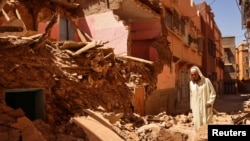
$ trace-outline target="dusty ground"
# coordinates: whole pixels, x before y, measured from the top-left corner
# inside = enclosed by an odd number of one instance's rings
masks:
[[[215,109],[219,112],[224,112],[228,114],[232,114],[236,112],[238,112],[243,109],[249,104],[249,100],[250,96],[249,94],[227,94],[223,95],[218,95],[216,100],[215,103]]]
[[[152,117],[149,116],[141,117],[142,121],[140,126],[136,127],[129,124],[124,125],[124,128],[118,128],[123,129],[120,133],[125,136],[125,140],[134,141],[144,141],[149,140],[156,141],[190,141],[207,140],[207,126],[202,126],[199,132],[195,132],[192,121],[192,113],[189,112],[189,104],[188,100],[183,100],[177,107],[175,115],[166,115],[165,113],[161,113]],[[214,122],[213,124],[234,124],[233,119],[241,117],[247,113],[250,109],[249,110],[250,104],[250,95],[236,94],[231,95],[218,95],[215,102],[214,109],[215,109]],[[123,127],[117,125],[119,124],[114,124],[115,127]],[[249,125],[249,122],[245,123]]]
[[[241,117],[246,114],[249,110],[250,100],[250,95],[248,94],[231,94],[227,95],[217,95],[216,102],[215,100],[214,109],[219,113],[215,113],[214,118],[214,124],[234,124],[233,119],[235,119]],[[188,135],[188,139],[186,140],[190,141],[197,140],[203,138],[207,138],[207,128],[206,126],[202,127],[198,133],[195,133],[192,123],[189,127],[184,124],[180,124],[182,125],[176,125],[171,128],[172,130],[184,133]],[[185,113],[187,110],[189,106],[188,105],[188,101],[183,101],[178,107],[177,111],[180,112]],[[248,124],[250,123],[245,123]]]
[[[126,141],[190,141],[207,140],[207,126],[203,126],[197,134],[194,130],[192,120],[192,115],[189,111],[188,113],[189,105],[188,101],[184,101],[178,105],[176,112],[180,112],[175,115],[167,115],[164,113],[159,113],[158,115],[141,117],[137,115],[132,115],[126,119],[122,118],[118,118],[112,122],[112,127],[114,131]],[[214,108],[218,111],[215,113],[214,120],[214,124],[233,124],[233,120],[246,114],[249,110],[250,104],[249,95],[225,95],[217,97]],[[36,120],[32,123],[37,129],[41,133],[45,140],[50,141],[91,141],[82,129],[74,124],[68,122],[64,127],[65,129],[61,128],[60,130],[64,130],[68,132],[61,133],[57,132],[56,135],[53,128],[48,124],[40,120]],[[11,126],[16,125],[14,118],[23,119],[23,113],[18,110],[11,112],[12,110],[2,105],[0,105],[1,112],[0,117],[0,121],[1,125],[0,132],[1,136],[5,137],[7,140],[16,138],[20,135],[20,131],[15,128],[10,128],[10,123],[15,123]],[[100,113],[105,117],[111,117],[109,113],[105,112],[95,111],[96,113]],[[31,130],[26,130],[26,132],[30,132]],[[12,138],[8,138],[10,134]],[[125,121],[129,119],[129,122]]]
[[[47,89],[46,94],[47,99],[46,104],[47,118],[50,124],[38,120],[32,121],[35,126],[48,141],[61,141],[88,140],[81,128],[67,122],[71,116],[85,115],[81,112],[83,108],[92,108],[99,105],[103,105],[107,110],[106,114],[111,111],[122,112],[130,111],[130,96],[126,95],[131,92],[123,83],[134,80],[129,76],[133,73],[138,72],[146,77],[142,79],[151,85],[148,85],[154,89],[154,81],[147,77],[151,73],[150,69],[146,69],[145,65],[138,65],[133,62],[129,65],[113,59],[107,58],[110,52],[109,50],[92,50],[79,57],[70,57],[65,51],[61,50],[61,44],[52,42],[46,43],[46,46],[37,46],[36,42],[32,44],[25,42],[25,46],[21,46],[18,42],[15,44],[7,44],[11,48],[7,50],[1,50],[1,54],[0,58],[2,61],[0,72],[5,75],[0,77],[0,83],[2,88],[32,87],[42,87]],[[128,115],[117,122],[113,126],[124,139],[130,141],[144,141],[148,140],[153,141],[192,141],[198,138],[206,138],[206,128],[204,127],[198,134],[193,131],[192,115],[189,111],[189,101],[183,101],[178,106],[175,115],[167,115],[164,113],[159,113],[158,115],[141,117],[136,115]],[[249,95],[222,95],[217,97],[214,108],[218,111],[214,118],[214,124],[232,124],[232,117],[236,117],[244,115],[244,110],[248,110],[249,100]],[[8,134],[7,130],[10,130],[9,123],[13,123],[21,116],[13,118],[13,116],[6,118],[9,113],[0,109],[0,136]],[[33,17],[37,20],[34,24],[29,15],[23,15],[30,13],[20,11],[28,11],[22,6],[18,6],[23,19],[25,24],[29,30],[34,30],[38,21],[45,18],[43,12]],[[30,0],[22,2],[27,6],[32,6],[27,8],[29,11],[36,12],[45,7],[48,9],[56,9],[54,5],[47,6],[48,2],[42,3]],[[5,10],[10,13],[13,5],[8,6]],[[75,64],[82,66],[88,66],[80,69],[76,69]],[[19,39],[9,38],[10,43]],[[82,81],[82,83],[71,82],[72,80]],[[1,43],[9,43],[3,38]],[[7,122],[2,119],[9,119]],[[110,63],[115,65],[105,65]],[[124,80],[123,76],[129,80]],[[83,102],[78,100],[83,98]],[[75,86],[79,86],[78,90]],[[3,126],[7,129],[3,130]],[[14,134],[19,135],[19,132]]]

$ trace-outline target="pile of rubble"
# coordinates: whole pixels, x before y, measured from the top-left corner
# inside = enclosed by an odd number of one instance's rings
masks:
[[[64,126],[60,126],[61,128],[57,131],[47,123],[39,119],[31,121],[26,117],[24,112],[20,108],[16,109],[12,109],[4,104],[0,104],[0,127],[1,140],[25,140],[54,141],[65,140],[63,141],[74,140],[82,141],[89,140],[110,140],[114,139],[118,140],[135,141],[148,140],[171,141],[182,141],[205,140],[207,139],[207,126],[202,126],[199,132],[195,134],[192,121],[192,113],[184,114],[179,114],[174,116],[168,115],[164,112],[154,116],[141,116],[136,114],[132,114],[124,118],[123,113],[106,112],[102,107],[98,107],[99,111],[88,109],[83,109],[83,115],[79,116],[71,117],[69,121]],[[214,124],[232,124],[233,120],[230,115],[217,112],[214,118]]]
[[[139,85],[148,86],[147,89],[148,92],[155,89],[155,80],[152,76],[153,72],[152,65],[138,61],[134,58],[127,57],[115,57],[112,48],[104,47],[102,42],[94,41],[87,43],[68,41],[51,41],[46,37],[42,36],[45,34],[36,34],[27,37],[9,36],[0,38],[1,45],[1,52],[0,57],[1,63],[0,68],[1,74],[0,83],[2,89],[33,88],[43,88],[45,93],[46,98],[45,103],[46,119],[51,125],[57,127],[53,132],[63,129],[59,127],[67,123],[72,116],[79,116],[83,114],[82,109],[87,108],[96,109],[96,107],[100,106],[104,107],[106,111],[132,113],[131,102],[133,94],[132,88]]]
[[[129,117],[125,119],[122,117],[122,113],[117,114],[105,112],[100,112],[94,111],[87,109],[84,110],[86,116],[78,117],[72,117],[71,120],[59,129],[55,128],[62,131],[54,131],[55,129],[48,124],[41,120],[37,120],[31,121],[26,117],[24,112],[20,108],[16,109],[13,109],[3,104],[0,104],[1,113],[0,114],[0,130],[1,140],[5,141],[10,140],[16,141],[23,140],[55,141],[64,140],[64,141],[71,140],[79,140],[77,141],[94,140],[93,136],[89,135],[88,132],[92,132],[96,137],[98,132],[97,130],[101,128],[101,125],[106,125],[111,131],[115,133],[119,136],[121,140],[133,141],[146,140],[180,140],[184,141],[188,139],[188,135],[180,131],[168,130],[172,127],[178,125],[186,126],[187,128],[191,127],[192,129],[191,115],[180,115],[175,117],[166,115],[165,113],[160,113],[159,115],[142,117],[138,115],[134,114]],[[99,125],[91,124],[88,128],[86,119],[83,125],[87,127],[81,129],[81,125],[77,124],[77,119],[82,118],[86,118],[91,117],[98,121]],[[109,138],[103,138],[99,139],[112,140],[112,134],[108,134],[108,132],[104,132]],[[95,132],[89,130],[90,127],[94,128]],[[101,131],[106,131],[102,129]],[[129,122],[127,121],[129,118]]]
[[[103,112],[125,113],[123,116],[125,122],[130,122],[130,118],[133,114],[133,107],[132,103],[133,95],[133,88],[137,86],[146,86],[147,94],[156,88],[155,73],[153,67],[152,62],[137,58],[126,56],[115,56],[112,48],[105,46],[105,42],[94,40],[78,42],[72,41],[55,41],[49,38],[51,29],[57,20],[57,15],[53,16],[42,34],[32,30],[27,30],[27,26],[20,16],[17,9],[14,17],[10,17],[4,10],[2,6],[6,6],[11,9],[17,4],[15,0],[14,6],[11,2],[4,5],[5,1],[1,1],[1,6],[6,22],[1,25],[0,44],[1,44],[0,53],[0,59],[1,63],[0,67],[1,77],[0,75],[1,101],[1,130],[0,134],[7,140],[17,140],[20,138],[26,139],[32,136],[38,137],[45,140],[61,140],[65,135],[83,139],[87,137],[81,129],[78,132],[79,127],[69,123],[71,118],[85,115],[83,110],[88,108],[99,111],[98,107],[103,107]],[[16,109],[8,107],[4,100],[4,94],[6,89],[28,89],[31,88],[40,88],[44,90],[44,98],[45,114],[44,121],[40,120],[36,120],[32,122],[26,117],[22,109]],[[26,134],[26,132],[33,130],[35,134]],[[83,37],[79,31],[79,38]],[[15,113],[14,117],[11,113]]]
[[[22,0],[18,1],[14,0],[2,0],[0,6],[5,22],[0,27],[0,94],[0,136],[2,141],[34,140],[45,141],[90,140],[94,138],[98,138],[98,135],[90,136],[94,133],[90,131],[93,127],[88,126],[88,120],[97,124],[94,130],[100,127],[112,132],[111,135],[122,140],[132,141],[147,140],[157,140],[162,141],[171,140],[185,141],[190,139],[189,131],[193,130],[192,117],[191,113],[172,116],[163,113],[153,116],[150,115],[143,117],[134,113],[133,104],[133,100],[134,88],[138,86],[144,86],[147,94],[156,89],[156,76],[160,69],[156,69],[156,65],[153,62],[129,56],[116,56],[113,51],[113,48],[106,46],[106,42],[93,39],[85,39],[83,33],[76,28],[77,33],[81,41],[55,41],[49,37],[52,27],[57,21],[57,15],[50,17],[46,10],[40,13],[38,11],[49,5],[51,9],[63,6],[66,11],[61,10],[67,17],[70,21],[69,9],[73,9],[78,6],[76,3],[70,4],[64,1],[51,0],[45,1]],[[20,108],[12,108],[7,105],[4,99],[5,90],[10,89],[28,89],[35,88],[43,89],[44,97],[45,116],[43,120],[40,119],[30,120],[25,112]],[[43,33],[39,33],[35,30],[36,22],[50,19]],[[175,130],[175,126],[181,126],[183,130]],[[168,52],[159,51],[161,57]],[[32,19],[38,20],[33,24]],[[30,18],[30,11],[34,17]],[[155,42],[161,44],[167,43]],[[168,57],[172,57],[169,53]],[[187,130],[187,133],[182,132]]]

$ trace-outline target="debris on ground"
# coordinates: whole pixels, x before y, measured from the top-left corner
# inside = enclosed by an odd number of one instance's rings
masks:
[[[75,2],[70,3],[65,1],[49,0],[42,1],[24,0],[1,0],[0,5],[5,22],[0,27],[0,58],[1,62],[0,67],[0,86],[2,90],[9,89],[25,89],[42,88],[45,94],[44,98],[45,116],[41,119],[30,119],[30,115],[19,108],[12,108],[7,105],[6,101],[0,101],[0,132],[1,140],[31,140],[35,139],[41,141],[84,141],[94,139],[101,140],[99,136],[95,134],[94,130],[87,125],[87,119],[108,131],[112,137],[130,141],[153,140],[165,141],[169,140],[188,141],[194,139],[195,134],[193,128],[192,117],[192,113],[172,115],[168,115],[164,112],[157,115],[140,116],[133,111],[133,88],[139,86],[145,86],[147,94],[156,89],[156,79],[153,62],[129,56],[116,56],[111,47],[106,46],[107,41],[102,41],[88,38],[81,32],[77,32],[81,41],[55,41],[49,37],[51,29],[56,22],[58,11],[61,11],[69,20],[73,20],[71,13],[76,13],[76,9],[79,5]],[[216,110],[215,123],[230,123],[232,122],[229,114],[222,114]],[[36,32],[37,23],[43,21],[49,21],[43,33]],[[51,9],[55,10],[55,13],[51,13]],[[82,124],[82,120],[86,121]]]

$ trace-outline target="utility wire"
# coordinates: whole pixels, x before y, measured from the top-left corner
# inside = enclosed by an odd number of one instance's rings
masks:
[[[239,5],[239,1],[237,0],[235,0],[236,3],[239,11],[241,14],[241,10]]]

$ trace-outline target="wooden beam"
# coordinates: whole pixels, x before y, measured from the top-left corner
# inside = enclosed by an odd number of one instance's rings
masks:
[[[67,2],[66,0],[50,0],[51,2],[56,3],[64,7],[69,9],[73,9],[78,8],[80,4],[71,2]]]
[[[155,63],[152,61],[147,60],[140,58],[129,56],[116,56],[117,58],[126,59],[132,60],[144,63],[152,65]]]
[[[85,117],[84,116],[80,117],[75,117],[71,119],[71,121],[80,127],[85,131],[87,135],[90,140],[101,141],[124,141],[124,139],[123,139],[119,136],[113,131],[108,128],[93,118],[89,116]]]

